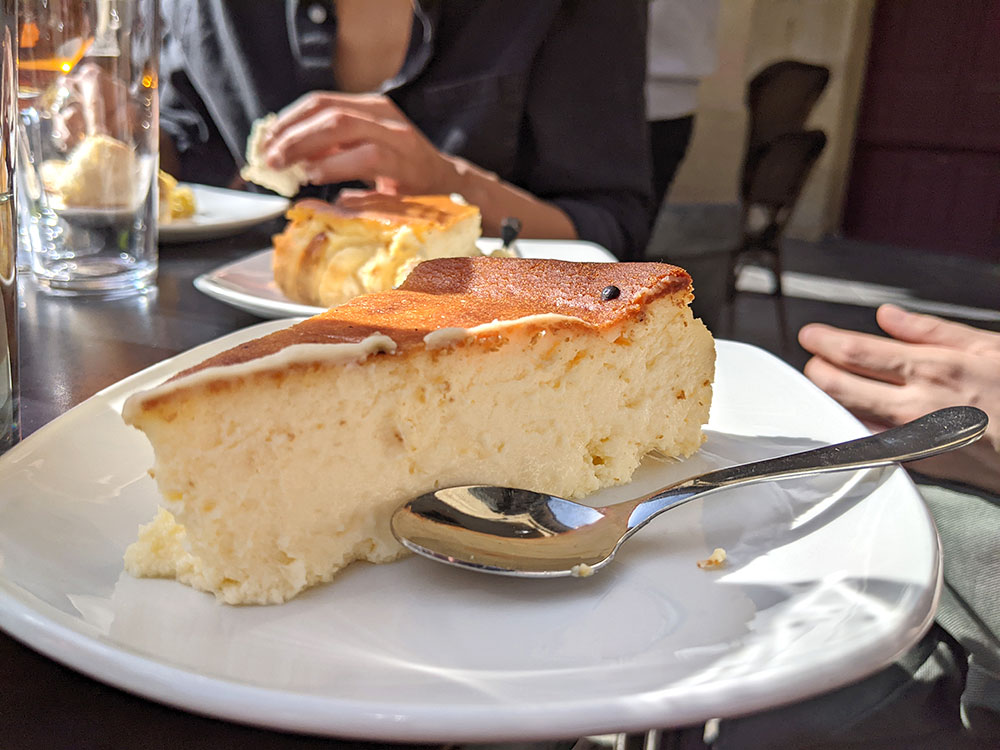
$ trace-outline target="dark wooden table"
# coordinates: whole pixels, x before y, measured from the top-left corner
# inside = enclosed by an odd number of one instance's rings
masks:
[[[36,289],[30,279],[21,280],[20,318],[22,435],[26,436],[101,389],[170,356],[261,320],[199,293],[191,283],[197,275],[267,246],[275,225],[269,225],[247,234],[214,242],[161,247],[157,294],[118,300],[49,297]],[[364,743],[283,734],[202,717],[156,704],[100,683],[64,667],[0,632],[0,749],[23,750],[70,748],[193,750],[197,748],[325,748],[358,747]]]

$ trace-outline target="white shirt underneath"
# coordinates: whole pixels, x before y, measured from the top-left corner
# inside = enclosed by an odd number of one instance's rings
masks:
[[[646,85],[647,119],[651,121],[677,118],[692,114],[697,106],[697,91],[700,80],[714,71],[717,65],[716,34],[719,11],[719,0],[652,0],[649,4],[648,56]]]

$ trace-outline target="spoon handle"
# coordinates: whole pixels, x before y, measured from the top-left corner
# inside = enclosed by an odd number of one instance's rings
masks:
[[[700,475],[659,491],[640,499],[629,517],[627,527],[630,534],[662,512],[706,494],[736,485],[802,476],[819,473],[870,468],[897,462],[924,458],[965,446],[981,437],[988,423],[988,416],[979,409],[969,406],[957,406],[939,410],[907,423],[867,437],[793,454],[725,468]]]

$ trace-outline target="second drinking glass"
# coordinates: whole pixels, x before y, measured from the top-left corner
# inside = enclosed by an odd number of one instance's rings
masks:
[[[158,0],[21,0],[19,13],[18,82],[21,140],[18,169],[18,208],[21,225],[22,260],[42,288],[55,294],[119,296],[153,290],[157,266],[156,223],[156,179],[158,156],[158,118],[157,83],[160,31]]]

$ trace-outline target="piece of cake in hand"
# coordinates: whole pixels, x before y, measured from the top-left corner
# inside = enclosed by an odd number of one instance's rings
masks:
[[[287,213],[289,223],[285,230],[274,238],[273,268],[275,281],[286,296],[301,303],[327,307],[344,302],[361,294],[388,290],[401,283],[418,262],[434,258],[478,255],[477,240],[482,232],[479,209],[446,195],[416,196],[395,196],[366,191],[343,191],[334,204],[314,199],[299,201]]]
[[[478,483],[512,486],[577,498],[607,486],[628,481],[644,455],[655,450],[671,456],[689,456],[701,445],[710,406],[715,354],[711,334],[690,312],[691,277],[678,267],[654,263],[607,264],[500,258],[449,258],[421,263],[400,288],[359,298],[296,325],[213,357],[156,388],[130,396],[124,407],[124,420],[145,432],[153,447],[163,509],[126,553],[126,570],[137,576],[172,576],[229,603],[277,603],[330,578],[351,561],[387,562],[404,554],[389,530],[391,514],[405,501],[438,487]]]
[[[264,142],[267,133],[277,120],[277,113],[270,113],[252,123],[245,151],[245,163],[240,172],[241,178],[248,182],[252,182],[289,198],[295,196],[301,187],[309,182],[305,168],[301,163],[296,163],[280,169],[269,167],[266,162]]]

